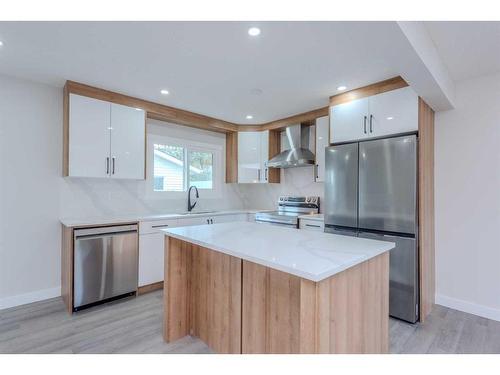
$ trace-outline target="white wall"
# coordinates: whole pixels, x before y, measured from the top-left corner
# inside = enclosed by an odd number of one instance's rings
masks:
[[[459,82],[456,86],[456,109],[435,114],[435,196],[436,234],[436,272],[437,282],[436,301],[440,304],[500,321],[500,74]]]
[[[60,273],[59,176],[61,172],[62,152],[62,90],[17,79],[0,76],[0,308],[59,295]]]

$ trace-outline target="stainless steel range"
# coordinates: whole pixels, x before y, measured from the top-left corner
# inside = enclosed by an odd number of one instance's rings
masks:
[[[315,196],[294,197],[290,196],[280,196],[278,200],[278,210],[270,212],[260,212],[256,214],[255,219],[256,222],[273,224],[276,225],[280,225],[298,228],[298,216],[306,214],[315,214],[319,213],[320,201],[319,197]]]

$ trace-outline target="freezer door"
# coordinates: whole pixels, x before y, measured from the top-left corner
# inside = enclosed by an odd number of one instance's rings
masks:
[[[417,154],[417,140],[415,135],[362,142],[359,145],[359,228],[363,229],[410,234],[416,234]]]
[[[326,164],[325,177],[325,200],[324,205],[325,225],[331,225],[349,227],[358,227],[357,213],[358,209],[358,199],[357,195],[358,185],[358,143],[353,143],[329,147],[326,148],[325,157]]]
[[[400,237],[388,235],[361,232],[358,237],[384,241],[393,242],[397,245],[390,251],[389,294],[389,314],[393,317],[414,323],[418,320],[418,300],[419,294],[418,271],[418,257],[417,242],[415,238]]]
[[[138,283],[138,236],[136,231],[120,233],[87,235],[75,238],[74,265],[74,304],[75,308],[127,293],[136,291]]]

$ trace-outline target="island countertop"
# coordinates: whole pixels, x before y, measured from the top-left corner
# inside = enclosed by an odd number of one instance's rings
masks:
[[[166,235],[184,241],[281,271],[315,282],[323,280],[354,266],[377,256],[395,247],[395,243],[382,241],[330,234],[249,222],[234,222],[228,223],[172,228],[162,230]]]

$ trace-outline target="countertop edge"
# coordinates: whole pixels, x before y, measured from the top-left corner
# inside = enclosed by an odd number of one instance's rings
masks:
[[[200,246],[207,248],[211,250],[242,259],[267,267],[303,278],[315,282],[320,282],[346,270],[389,251],[395,247],[395,245],[387,245],[388,248],[380,250],[369,256],[364,256],[353,261],[345,263],[335,269],[323,273],[319,275],[315,275],[295,269],[269,263],[258,258],[254,258],[245,254],[241,254],[228,249],[216,247],[211,244],[184,236],[168,232],[168,228],[161,231],[167,236],[171,237]]]
[[[135,222],[144,222],[164,220],[190,218],[210,216],[219,216],[237,214],[253,214],[259,212],[271,211],[269,210],[240,209],[242,210],[223,210],[214,212],[204,213],[183,214],[179,213],[151,215],[140,215],[134,216],[134,215],[111,218],[94,218],[84,219],[60,218],[59,222],[65,226],[71,228],[73,227],[98,225],[121,224]]]

